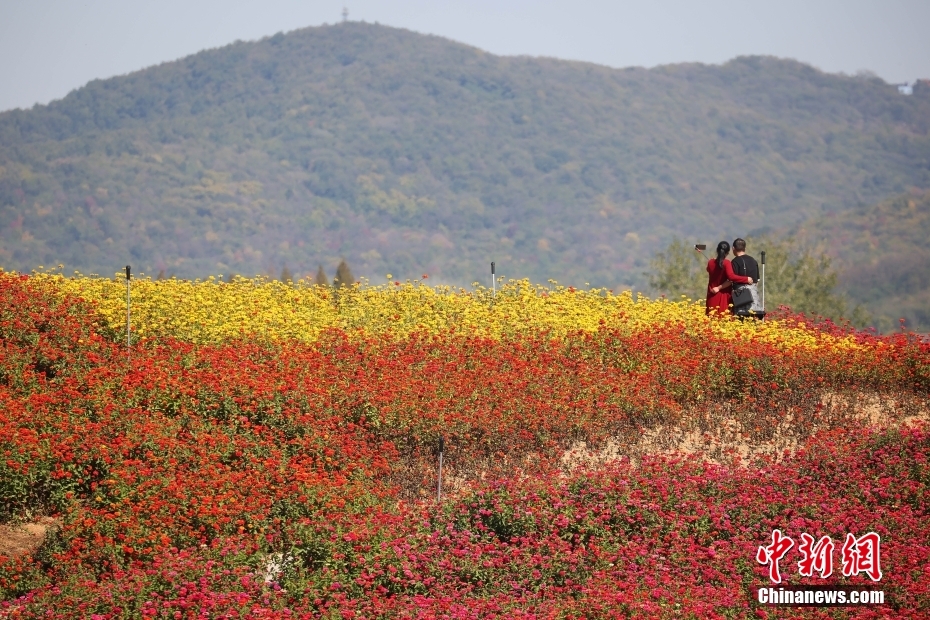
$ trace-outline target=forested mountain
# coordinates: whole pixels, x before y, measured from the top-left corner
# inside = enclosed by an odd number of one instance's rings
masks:
[[[623,69],[541,58],[495,56],[445,39],[377,25],[346,23],[279,34],[257,42],[239,42],[124,76],[95,81],[46,106],[0,113],[0,267],[22,270],[64,263],[67,270],[111,274],[129,262],[139,271],[180,275],[279,273],[285,264],[297,276],[312,275],[320,262],[330,270],[344,256],[355,273],[380,281],[386,273],[464,284],[486,279],[487,264],[495,259],[500,274],[583,285],[643,286],[649,258],[675,236],[712,243],[746,233],[783,229],[828,214],[842,214],[918,187],[930,188],[930,95],[904,96],[879,79],[826,74],[797,62],[765,57],[738,58],[719,67],[695,64]]]
[[[904,318],[908,328],[924,332],[930,332],[930,211],[930,191],[913,191],[872,206],[855,208],[838,214],[817,217],[798,226],[790,233],[804,245],[831,257],[840,277],[839,287],[853,300],[869,310],[883,332],[895,329],[900,318]]]

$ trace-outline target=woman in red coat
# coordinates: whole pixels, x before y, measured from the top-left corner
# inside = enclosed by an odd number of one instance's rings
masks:
[[[732,283],[749,284],[753,283],[752,278],[738,275],[733,271],[730,260],[726,258],[731,250],[728,242],[722,240],[717,247],[717,257],[709,260],[707,267],[709,278],[706,301],[706,312],[709,316],[713,311],[722,315],[730,313],[730,306],[732,302]]]

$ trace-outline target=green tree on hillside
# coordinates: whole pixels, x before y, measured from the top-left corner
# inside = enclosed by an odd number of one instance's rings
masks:
[[[329,282],[327,277],[323,269],[322,265],[318,265],[318,270],[315,277],[314,283],[319,286],[329,286]]]
[[[293,275],[289,268],[285,265],[282,270],[280,277],[280,281],[287,284],[293,284]]]
[[[343,259],[339,264],[337,268],[336,275],[333,281],[333,285],[336,289],[343,287],[350,287],[355,283],[355,279],[346,261]]]
[[[747,239],[748,254],[760,261],[761,251],[766,251],[765,300],[767,310],[772,311],[783,305],[809,316],[820,316],[837,321],[848,320],[854,325],[863,326],[869,323],[870,318],[859,305],[851,309],[849,299],[835,291],[838,277],[829,257],[815,253],[788,240],[761,237]],[[682,240],[676,239],[650,262],[652,271],[648,274],[651,288],[674,299],[683,294],[694,300],[704,299],[707,283],[706,263],[693,247]]]
[[[706,298],[707,278],[704,257],[695,250],[693,245],[676,238],[664,251],[659,253],[650,263],[651,270],[647,273],[651,288],[676,300],[679,296],[684,295],[693,300],[700,300]]]

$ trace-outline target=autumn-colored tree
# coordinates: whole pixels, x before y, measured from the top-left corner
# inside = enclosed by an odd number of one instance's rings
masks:
[[[316,285],[321,286],[329,286],[329,282],[327,277],[323,269],[322,265],[319,265],[317,273],[314,281]]]
[[[355,282],[355,279],[349,267],[344,259],[342,259],[337,268],[336,275],[333,281],[333,286],[336,288],[352,286]]]

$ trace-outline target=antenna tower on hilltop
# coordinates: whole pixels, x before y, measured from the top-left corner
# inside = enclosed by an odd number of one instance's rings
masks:
[[[342,11],[342,21],[347,23],[349,12],[347,8],[347,7],[344,7]]]

